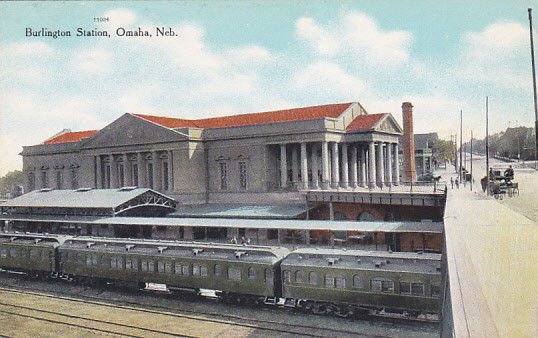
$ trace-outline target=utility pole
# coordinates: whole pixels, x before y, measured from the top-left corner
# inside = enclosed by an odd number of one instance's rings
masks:
[[[463,110],[460,110],[460,175],[459,173],[460,179],[460,183],[463,183],[462,179],[462,175],[463,171],[462,172],[463,166],[463,142]]]
[[[532,68],[533,90],[534,101],[535,119],[535,169],[538,169],[538,112],[537,93],[536,84],[535,65],[534,52],[533,37],[531,8],[528,8],[528,13],[530,33],[531,54]]]
[[[470,172],[471,176],[470,189],[472,192],[473,188],[473,183],[474,179],[473,172],[473,132],[471,129],[470,151]]]
[[[490,181],[489,172],[489,118],[488,113],[489,115],[488,108],[489,110],[488,104],[489,98],[490,97],[486,96],[486,176],[487,180],[486,191],[486,196],[489,196],[489,179]]]

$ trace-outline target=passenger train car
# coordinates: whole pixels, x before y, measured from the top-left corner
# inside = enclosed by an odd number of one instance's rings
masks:
[[[344,317],[373,310],[418,314],[437,314],[440,308],[441,272],[440,266],[441,254],[398,253],[337,249],[303,248],[291,252],[284,248],[229,244],[81,237],[20,233],[0,233],[0,268],[25,272],[33,276],[50,276],[72,281],[84,281],[112,283],[134,283],[141,285],[148,283],[166,284],[169,289],[212,290],[223,300],[264,302],[268,304],[282,304],[315,313],[332,313]]]

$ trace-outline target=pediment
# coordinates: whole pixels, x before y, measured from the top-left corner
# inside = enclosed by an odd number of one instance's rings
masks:
[[[179,141],[186,140],[187,136],[183,134],[127,113],[123,115],[99,131],[93,136],[85,141],[82,145],[82,149],[89,148],[95,148],[115,146],[123,146],[158,143]]]
[[[388,133],[400,134],[404,131],[402,129],[394,118],[391,114],[387,114],[384,118],[379,121],[374,128],[375,131],[383,132]]]

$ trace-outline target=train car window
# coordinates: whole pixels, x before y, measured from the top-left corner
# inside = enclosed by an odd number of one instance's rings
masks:
[[[174,263],[175,274],[177,275],[181,275],[182,273],[182,267],[181,263],[177,262]]]
[[[249,267],[248,270],[248,279],[255,280],[257,276],[256,271],[253,267]]]
[[[346,286],[346,281],[345,277],[340,276],[336,276],[338,277],[335,277],[335,287],[339,289],[344,289]]]
[[[361,289],[365,287],[364,286],[363,279],[358,275],[354,275],[353,278],[353,288],[357,289]]]
[[[142,271],[145,272],[153,272],[155,271],[155,267],[154,262],[153,260],[143,260],[141,261]]]
[[[424,291],[424,283],[416,282],[418,283],[412,283],[411,286],[411,291],[412,295],[418,296],[422,296],[425,294]]]
[[[411,284],[410,282],[400,281],[399,286],[401,295],[402,294],[411,294]]]
[[[173,273],[172,268],[172,262],[168,261],[166,262],[165,263],[165,272],[170,274]]]
[[[30,251],[30,258],[35,259],[39,259],[40,257],[41,250],[34,248],[33,247]],[[67,253],[66,254],[67,256]]]
[[[291,272],[287,270],[286,270],[284,271],[283,272],[283,283],[286,284],[291,284]]]
[[[302,284],[304,283],[304,272],[299,270],[295,272],[295,283]]]
[[[121,257],[114,256],[110,258],[112,259],[111,260],[110,265],[112,269],[116,269],[119,270],[123,269],[123,258]]]
[[[273,274],[271,270],[272,269],[266,268],[265,271],[265,281],[267,285],[272,285],[273,283]]]
[[[318,285],[318,275],[317,273],[312,271],[312,272],[309,273],[309,284],[314,285]]]
[[[133,270],[138,270],[138,260],[135,258],[126,258],[126,269]]]
[[[11,248],[10,251],[10,256],[13,257],[18,257],[18,250],[15,248]]]
[[[90,266],[95,265],[97,265],[97,255],[95,254],[88,254],[86,257],[86,265]]]
[[[440,295],[440,285],[431,284],[431,296],[434,297],[439,297]]]
[[[241,270],[240,268],[229,267],[228,270],[228,279],[231,280],[240,280],[242,279]]]
[[[335,286],[335,278],[332,276],[326,275],[325,278],[325,287],[330,288],[334,288]]]
[[[4,248],[0,249],[0,257],[3,258],[7,258],[8,254],[8,250],[7,248]]]
[[[158,272],[161,273],[165,273],[165,262],[162,261],[158,261],[157,268],[158,268]]]
[[[217,278],[218,277],[222,276],[223,273],[222,266],[218,264],[215,264],[214,269],[214,274]]]
[[[111,267],[111,258],[108,256],[102,256],[101,263],[101,265],[108,268]]]
[[[202,265],[194,264],[193,267],[193,276],[196,276],[207,277],[208,273],[207,267],[206,265]]]
[[[373,291],[381,292],[386,293],[393,293],[394,291],[394,283],[392,280],[378,279],[372,279],[371,282],[371,287]]]
[[[190,269],[189,264],[184,264],[186,265],[182,265],[182,274],[185,276],[189,276],[190,274]]]

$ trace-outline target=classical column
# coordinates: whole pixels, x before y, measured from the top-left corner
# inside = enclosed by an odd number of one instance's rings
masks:
[[[102,163],[100,155],[97,155],[96,158],[96,171],[95,175],[96,179],[96,189],[101,189],[103,188],[102,171]],[[38,175],[36,173],[36,179]]]
[[[340,181],[339,168],[339,154],[338,143],[333,141],[332,146],[332,187],[334,188],[338,188],[339,186]]]
[[[344,188],[348,188],[349,180],[349,173],[348,152],[348,148],[347,143],[342,143],[342,181],[341,186]]]
[[[383,144],[381,141],[377,146],[377,165],[376,169],[377,175],[377,184],[379,187],[383,187],[384,183],[384,167],[383,148]]]
[[[140,153],[137,153],[137,169],[138,183],[138,187],[146,187],[146,177],[145,173],[146,173],[145,167],[145,163],[143,153],[138,152]]]
[[[128,155],[126,152],[123,156],[124,160],[124,181],[125,186],[131,186],[133,185],[132,176],[131,164],[129,160]]]
[[[392,147],[390,143],[386,143],[386,154],[387,164],[386,168],[387,178],[387,184],[388,186],[392,186],[393,185],[392,170],[393,166],[392,161]]]
[[[351,187],[353,188],[357,188],[358,184],[358,159],[357,152],[358,150],[356,145],[353,145],[351,149]]]
[[[294,187],[295,187],[299,180],[299,176],[298,159],[298,154],[296,145],[292,145],[292,152],[291,161],[292,161],[291,165],[292,171],[292,182]]]
[[[308,189],[308,171],[307,150],[307,144],[303,142],[304,143],[301,143],[300,153],[301,161],[301,173],[302,189]]]
[[[281,184],[281,188],[286,188],[287,186],[287,159],[286,144],[281,144],[280,147],[280,158]]]
[[[173,158],[173,154],[172,150],[169,150],[168,153],[168,185],[169,191],[174,191],[174,177],[173,170],[174,172]]]
[[[322,189],[328,189],[329,185],[329,169],[328,142],[323,140],[322,145],[322,159],[321,157],[322,162],[321,164],[322,170]]]
[[[369,188],[374,188],[377,184],[376,174],[375,151],[375,146],[374,142],[370,142],[369,144],[368,155],[368,184]]]
[[[110,175],[111,175],[110,179],[111,183],[110,188],[117,188],[118,186],[118,169],[114,160],[114,155],[109,155],[110,162]]]
[[[312,180],[312,188],[315,189],[319,189],[318,165],[317,145],[313,144],[312,144],[311,151],[311,160]]]
[[[395,185],[399,185],[400,181],[399,175],[400,177],[399,170],[399,147],[398,143],[394,143],[396,144],[393,144],[394,148],[394,152],[393,171],[393,179],[395,183]]]
[[[159,153],[157,151],[153,151],[152,153],[153,167],[152,176],[153,174],[153,188],[158,191],[162,191],[162,170],[161,161],[159,157]]]
[[[360,148],[361,159],[360,160],[360,186],[364,187],[368,187],[367,180],[367,150],[364,146]]]

